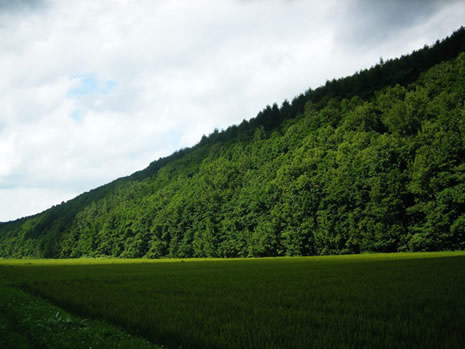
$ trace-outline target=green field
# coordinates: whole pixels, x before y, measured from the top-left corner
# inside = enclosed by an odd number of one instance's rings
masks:
[[[90,347],[89,336],[99,340],[95,347],[115,347],[109,342],[127,343],[121,347],[151,347],[142,338],[169,348],[309,348],[348,347],[397,348],[428,347],[463,348],[465,343],[465,252],[443,252],[437,253],[353,255],[349,256],[248,259],[170,260],[79,259],[73,260],[0,260],[0,311],[3,315],[0,325],[0,332],[3,343],[19,347],[38,346],[46,340],[39,337],[47,335],[27,323],[26,318],[40,319],[41,314],[31,314],[32,304],[49,318],[40,327],[55,327],[54,337],[47,339],[51,347]]]

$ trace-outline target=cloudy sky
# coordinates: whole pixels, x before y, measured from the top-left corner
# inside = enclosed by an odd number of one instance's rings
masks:
[[[159,0],[135,1],[0,0],[0,222],[36,213],[114,179],[144,168],[151,162],[180,148],[196,144],[203,135],[253,117],[266,105],[292,98],[309,88],[316,88],[327,80],[348,75],[377,63],[381,57],[388,59],[407,53],[448,36],[462,25],[465,17],[465,2],[452,0],[387,0],[383,1],[361,0],[318,1],[306,0]]]

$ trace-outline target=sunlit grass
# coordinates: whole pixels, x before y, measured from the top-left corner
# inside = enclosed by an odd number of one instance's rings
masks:
[[[456,252],[347,255],[343,256],[247,259],[195,259],[157,260],[137,259],[11,260],[0,260],[0,279],[43,297],[73,313],[118,324],[155,342],[175,347],[228,348],[246,347],[253,348],[283,347],[287,348],[332,347],[461,347],[465,339],[465,252]]]
[[[419,253],[417,252],[393,253],[373,253],[342,255],[322,256],[300,257],[273,257],[251,258],[166,258],[158,259],[136,258],[113,258],[109,257],[95,258],[75,258],[53,259],[21,258],[23,259],[5,258],[0,258],[0,265],[23,266],[73,265],[131,264],[152,263],[206,262],[212,262],[219,261],[223,262],[242,261],[248,261],[253,262],[271,260],[277,261],[282,260],[288,260],[304,262],[333,261],[340,261],[344,260],[351,261],[365,261],[373,259],[377,260],[404,259],[433,258],[456,256],[465,256],[465,251],[442,251],[436,252]]]

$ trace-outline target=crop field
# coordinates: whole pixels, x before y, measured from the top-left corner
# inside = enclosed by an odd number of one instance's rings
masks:
[[[342,347],[401,348],[424,347],[464,348],[465,342],[465,252],[443,252],[439,253],[410,253],[317,257],[247,259],[171,260],[76,259],[72,260],[0,260],[0,312],[6,313],[0,321],[0,334],[9,346],[28,347],[28,341],[45,345],[38,336],[53,325],[60,324],[53,333],[64,338],[47,345],[55,347],[89,347],[86,335],[100,340],[100,347],[114,347],[115,338],[129,336],[133,342],[122,347],[148,347],[162,345],[167,348],[315,348]],[[21,298],[46,312],[49,308],[48,320],[40,324],[44,331],[28,331],[31,316],[30,306],[11,306]],[[26,335],[25,340],[16,339]]]

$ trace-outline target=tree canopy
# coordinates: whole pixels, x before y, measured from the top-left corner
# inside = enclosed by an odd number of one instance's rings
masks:
[[[203,137],[197,145],[153,162],[145,169],[79,196],[36,215],[0,225],[0,257],[72,257],[95,256],[136,257],[223,257],[315,255],[365,252],[424,251],[465,248],[465,29],[461,28],[449,38],[400,58],[379,63],[373,67],[306,92],[290,102],[268,106],[253,119]]]

